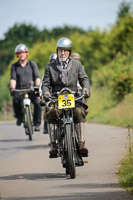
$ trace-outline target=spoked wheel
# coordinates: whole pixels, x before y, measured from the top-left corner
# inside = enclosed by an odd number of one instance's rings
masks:
[[[72,135],[72,131],[71,124],[66,124],[65,129],[66,127],[66,147],[67,151],[66,155],[67,163],[66,173],[70,174],[70,178],[73,179],[76,177],[76,169],[75,165],[74,152],[73,144]]]
[[[28,106],[26,106],[26,119],[27,117],[26,121],[27,123],[25,129],[26,134],[29,135],[29,140],[32,140],[33,128],[31,118],[31,114]]]

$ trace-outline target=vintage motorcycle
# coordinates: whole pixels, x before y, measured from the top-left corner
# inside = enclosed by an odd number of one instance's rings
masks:
[[[56,144],[58,148],[58,155],[55,156],[57,157],[61,157],[62,166],[65,168],[67,176],[68,175],[70,175],[70,178],[73,179],[76,177],[76,167],[85,165],[84,164],[84,162],[80,153],[79,148],[79,143],[77,135],[75,131],[74,125],[74,121],[73,110],[75,107],[75,102],[83,98],[85,96],[83,95],[77,98],[75,98],[75,92],[72,91],[68,88],[64,88],[59,92],[58,92],[53,96],[49,97],[47,102],[42,101],[39,105],[45,105],[46,107],[47,108],[52,109],[55,104],[59,105],[58,106],[58,109],[62,110],[62,114],[58,120],[57,127],[55,131],[56,139]]]

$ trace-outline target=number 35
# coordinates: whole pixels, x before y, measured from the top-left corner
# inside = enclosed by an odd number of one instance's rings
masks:
[[[62,106],[65,106],[63,107],[67,106],[71,106],[71,100],[63,100],[62,102]]]

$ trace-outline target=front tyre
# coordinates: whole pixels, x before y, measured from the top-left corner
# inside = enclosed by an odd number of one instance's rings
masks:
[[[67,166],[66,173],[69,173],[70,174],[70,178],[73,179],[76,177],[76,169],[75,165],[74,152],[73,144],[72,133],[72,129],[71,124],[67,124],[65,125],[66,139],[66,145],[67,153],[66,151]]]
[[[32,140],[33,128],[32,124],[31,115],[29,108],[29,106],[26,106],[25,111],[26,109],[26,116],[27,120],[26,118],[27,125],[27,129],[26,127],[27,131],[26,129],[27,132],[29,136],[29,140]]]

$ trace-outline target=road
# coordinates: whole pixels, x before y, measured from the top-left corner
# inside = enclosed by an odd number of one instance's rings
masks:
[[[86,144],[89,149],[89,157],[84,159],[89,162],[82,167],[76,168],[77,174],[76,179],[71,179],[65,175],[65,171],[60,162],[60,158],[54,159],[48,159],[49,149],[49,138],[47,134],[42,134],[42,129],[40,132],[36,132],[33,136],[33,141],[29,141],[26,135],[25,135],[23,127],[17,127],[14,122],[0,122],[0,196],[0,200],[72,200],[131,200],[133,197],[120,187],[117,179],[118,177],[115,172],[118,168],[120,159],[123,158],[126,151],[126,146],[128,143],[127,130],[117,127],[86,123]]]

